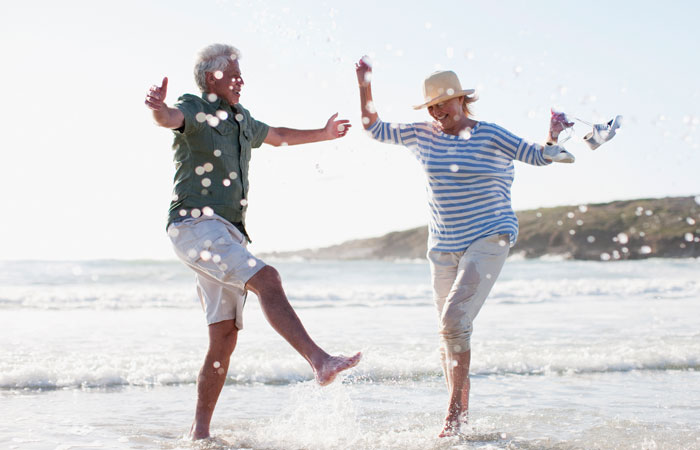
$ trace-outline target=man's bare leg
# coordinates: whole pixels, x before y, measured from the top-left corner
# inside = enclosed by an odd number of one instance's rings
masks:
[[[205,360],[198,377],[197,384],[197,390],[198,396],[195,417],[190,433],[192,439],[201,439],[210,437],[210,422],[219,396],[225,382],[231,356],[236,344],[238,331],[234,324],[234,320],[227,320],[209,325],[209,346]]]
[[[471,350],[460,353],[455,353],[447,352],[447,359],[446,363],[448,374],[450,398],[444,427],[439,437],[453,436],[459,432],[460,425],[467,420],[469,401],[470,380],[469,378],[470,358]]]
[[[360,360],[361,356],[359,352],[352,357],[338,356],[331,356],[322,349],[311,339],[297,315],[290,304],[284,292],[279,274],[272,266],[265,266],[252,277],[246,284],[246,289],[250,290],[258,296],[265,317],[275,330],[291,344],[310,364],[314,372],[317,382],[322,385],[330,384],[339,372],[355,366]]]

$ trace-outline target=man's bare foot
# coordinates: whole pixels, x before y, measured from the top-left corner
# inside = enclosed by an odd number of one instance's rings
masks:
[[[333,382],[336,376],[342,371],[352,368],[358,364],[362,356],[361,352],[359,352],[353,356],[349,357],[340,355],[338,356],[331,356],[325,360],[320,368],[314,370],[316,380],[321,386],[325,386]]]
[[[195,423],[193,423],[189,434],[189,438],[194,441],[197,440],[210,438],[210,434],[208,429],[204,429],[202,426],[199,430],[195,425]]]

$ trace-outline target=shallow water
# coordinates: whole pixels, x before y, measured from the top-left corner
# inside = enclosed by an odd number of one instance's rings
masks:
[[[363,449],[380,448],[700,448],[700,332],[697,319],[700,307],[700,260],[659,260],[608,262],[509,261],[474,326],[472,368],[471,422],[461,437],[437,440],[447,396],[438,360],[435,313],[430,298],[428,267],[424,262],[391,263],[385,262],[277,263],[291,300],[312,336],[329,351],[347,353],[362,349],[365,355],[360,365],[328,388],[315,387],[309,367],[266,323],[253,295],[247,301],[245,322],[212,426],[218,441],[194,444],[183,439],[193,416],[196,375],[206,347],[206,330],[189,271],[174,262],[0,262],[0,447],[5,448],[261,448]]]

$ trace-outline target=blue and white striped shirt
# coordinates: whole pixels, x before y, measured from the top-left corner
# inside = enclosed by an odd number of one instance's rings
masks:
[[[454,136],[443,133],[433,123],[423,122],[408,124],[385,123],[377,120],[368,130],[373,138],[382,142],[402,145],[410,149],[422,166],[426,177],[430,216],[428,250],[451,252],[463,251],[475,240],[489,235],[509,233],[512,247],[517,238],[518,221],[512,208],[510,190],[514,176],[513,159],[539,166],[549,164],[543,157],[541,145],[529,143],[497,125],[486,122],[477,122],[469,137]]]

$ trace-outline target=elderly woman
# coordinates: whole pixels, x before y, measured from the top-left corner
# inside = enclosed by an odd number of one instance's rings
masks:
[[[405,124],[384,123],[380,120],[372,100],[371,83],[371,68],[363,58],[356,65],[361,101],[363,125],[375,140],[407,147],[420,163],[426,175],[430,220],[429,225],[428,258],[431,269],[433,293],[438,313],[442,364],[449,392],[449,403],[441,437],[457,434],[461,424],[467,421],[469,388],[470,342],[472,323],[499,275],[510,248],[517,241],[518,221],[511,206],[510,191],[514,173],[514,159],[540,167],[555,162],[573,162],[573,156],[555,144],[560,132],[572,124],[553,118],[546,145],[530,144],[494,123],[473,120],[469,105],[476,100],[473,89],[463,90],[456,74],[450,71],[436,72],[426,78],[423,87],[424,103],[413,108],[426,108],[434,121]]]

